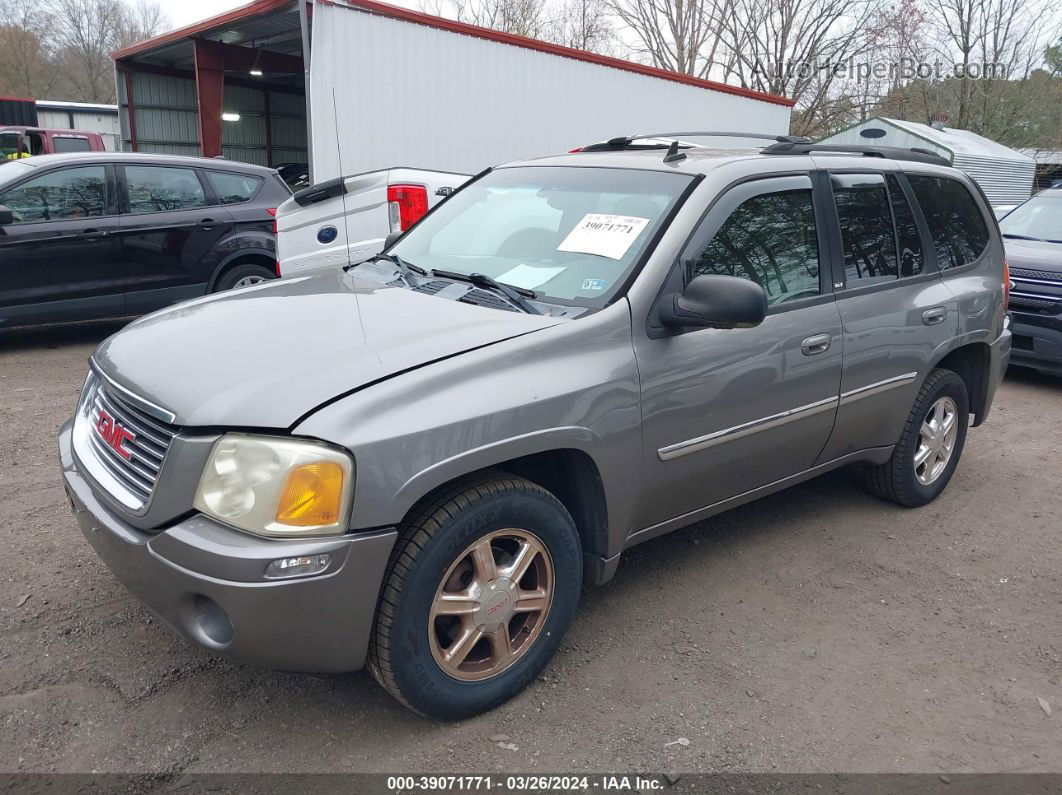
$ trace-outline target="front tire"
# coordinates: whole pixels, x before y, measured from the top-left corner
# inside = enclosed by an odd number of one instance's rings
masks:
[[[420,510],[403,527],[388,566],[369,652],[369,670],[381,685],[410,708],[439,720],[457,720],[484,712],[514,697],[541,672],[556,650],[573,617],[581,587],[582,559],[580,540],[572,518],[558,499],[535,483],[498,472],[460,483]]]
[[[969,423],[969,402],[965,381],[953,371],[938,368],[930,373],[919,392],[902,434],[889,461],[881,466],[866,466],[866,483],[870,491],[878,497],[909,507],[925,505],[935,499],[947,486],[956,468],[963,449]]]

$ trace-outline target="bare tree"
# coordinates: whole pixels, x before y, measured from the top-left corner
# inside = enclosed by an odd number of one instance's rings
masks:
[[[4,0],[0,5],[0,95],[12,95],[22,97],[36,97],[48,94],[55,82],[56,76],[48,44],[53,30],[52,16],[34,0]]]
[[[422,9],[428,13],[451,18],[470,24],[533,38],[542,38],[547,26],[544,0],[422,0]]]
[[[156,34],[167,25],[165,17],[157,4],[144,0],[131,8],[120,0],[51,0],[51,10],[55,20],[55,39],[56,61],[62,77],[60,82],[66,93],[86,102],[114,102],[114,79],[113,64],[109,56],[113,50]]]
[[[545,32],[547,40],[572,48],[600,53],[612,53],[617,43],[616,32],[608,16],[605,0],[565,0],[554,12],[547,23]]]
[[[699,77],[706,77],[713,68],[721,41],[717,33],[717,23],[728,16],[735,0],[606,0],[606,7],[619,21],[631,40],[630,54],[660,68]]]

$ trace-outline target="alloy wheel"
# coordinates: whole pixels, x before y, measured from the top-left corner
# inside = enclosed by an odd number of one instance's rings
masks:
[[[914,454],[915,476],[920,484],[928,486],[935,482],[946,469],[953,453],[958,432],[958,409],[954,400],[947,396],[942,396],[933,403],[922,424],[919,433],[919,441]]]
[[[554,568],[548,550],[535,535],[525,530],[509,528],[493,532],[479,539],[464,550],[444,576],[432,604],[428,629],[432,655],[443,671],[453,678],[469,681],[489,679],[508,669],[527,653],[541,633],[551,606],[554,588]]]

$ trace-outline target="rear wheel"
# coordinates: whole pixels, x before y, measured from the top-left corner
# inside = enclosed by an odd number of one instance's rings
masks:
[[[871,492],[880,497],[910,507],[924,505],[936,498],[948,484],[957,466],[965,441],[969,418],[969,404],[965,382],[954,371],[939,369],[929,375],[919,392],[900,439],[890,459],[884,465],[866,467],[866,482]]]
[[[461,719],[495,707],[520,692],[548,663],[571,621],[581,587],[581,550],[578,534],[570,515],[553,495],[532,482],[500,473],[460,484],[428,506],[405,525],[390,562],[378,610],[369,659],[370,672],[390,692],[408,706],[428,716],[444,720]]]
[[[262,283],[276,278],[276,272],[263,266],[252,263],[236,264],[223,273],[217,280],[214,286],[214,292],[218,292],[231,289],[244,287]]]

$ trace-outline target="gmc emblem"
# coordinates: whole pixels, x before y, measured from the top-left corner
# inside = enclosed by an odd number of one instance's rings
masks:
[[[125,446],[125,442],[135,440],[135,435],[119,423],[108,413],[101,408],[96,425],[96,430],[101,439],[125,459],[131,460],[132,454]]]

